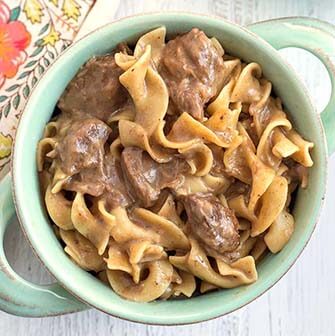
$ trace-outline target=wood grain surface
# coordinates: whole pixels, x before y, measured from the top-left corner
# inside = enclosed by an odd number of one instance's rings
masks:
[[[126,336],[155,335],[159,336],[214,335],[254,336],[259,335],[283,336],[299,335],[308,336],[335,335],[335,319],[332,315],[334,311],[335,301],[335,240],[335,154],[330,160],[328,189],[324,209],[318,226],[310,242],[301,257],[284,278],[267,293],[249,305],[227,316],[207,322],[189,326],[168,327],[148,326],[127,322],[114,318],[93,309],[80,313],[58,317],[29,319],[12,316],[0,312],[0,336],[40,336],[109,335]],[[269,18],[300,15],[317,17],[335,24],[335,2],[331,0],[279,1],[273,0],[197,0],[193,1],[181,0],[121,0],[115,18],[142,12],[174,10],[181,10],[218,15],[243,25]],[[294,66],[305,82],[319,111],[326,105],[330,90],[330,86],[326,71],[314,57],[300,50],[286,50],[281,52]],[[16,222],[9,230],[5,244],[8,257],[14,268],[27,279],[40,283],[48,283],[53,281],[33,254]]]

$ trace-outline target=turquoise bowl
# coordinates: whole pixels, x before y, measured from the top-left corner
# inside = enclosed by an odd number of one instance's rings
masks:
[[[3,241],[6,228],[16,211],[23,229],[34,250],[45,266],[57,278],[57,283],[46,286],[34,285],[24,280],[14,272],[8,263],[1,243],[0,254],[0,309],[16,315],[27,316],[51,316],[78,311],[94,307],[111,315],[136,322],[171,325],[200,322],[229,313],[251,302],[275,284],[291,267],[309,240],[318,219],[325,192],[328,154],[325,133],[330,153],[334,151],[335,143],[331,132],[335,125],[334,112],[335,98],[333,93],[328,105],[320,118],[312,104],[303,85],[293,70],[281,57],[276,49],[291,46],[304,48],[314,53],[326,66],[334,85],[334,67],[329,56],[334,53],[335,37],[335,27],[323,22],[306,18],[287,18],[263,22],[244,28],[219,18],[180,13],[156,13],[125,18],[98,29],[74,44],[64,52],[46,72],[34,89],[25,107],[16,135],[12,165],[12,177],[8,176],[0,183],[0,235]],[[262,66],[265,76],[273,83],[276,94],[281,98],[293,124],[304,137],[316,144],[311,154],[315,163],[310,172],[310,182],[307,190],[299,190],[294,209],[296,229],[290,241],[282,251],[275,255],[268,254],[258,266],[259,278],[256,283],[233,289],[224,289],[189,299],[136,303],[122,299],[108,287],[88,273],[79,268],[66,256],[51,227],[40,196],[36,162],[36,146],[61,94],[82,64],[92,56],[109,52],[121,41],[134,41],[144,33],[164,24],[169,34],[183,33],[196,26],[205,31],[207,35],[218,38],[228,53],[235,55],[248,62],[257,62]],[[13,203],[11,188],[14,195]]]

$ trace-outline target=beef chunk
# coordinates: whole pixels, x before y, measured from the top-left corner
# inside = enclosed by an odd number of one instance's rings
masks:
[[[165,82],[168,88],[170,97],[177,108],[180,112],[187,112],[200,121],[204,115],[204,105],[213,97],[217,94],[223,84],[224,78],[224,63],[222,58],[217,50],[213,45],[210,39],[203,32],[198,29],[194,28],[189,33],[179,36],[168,42],[163,50],[161,64],[159,71]]]
[[[67,190],[83,193],[81,194],[88,194],[92,196],[97,197],[103,194],[105,189],[105,184],[101,172],[95,168],[82,169],[78,174],[73,175],[65,184],[63,188]]]
[[[151,206],[158,199],[160,190],[153,185],[156,178],[157,172],[157,168],[155,164],[151,158],[140,149],[135,147],[128,147],[123,150],[121,157],[121,163],[125,177],[129,187],[130,192],[146,207]]]
[[[84,194],[88,194],[95,197],[103,196],[109,209],[113,209],[119,206],[125,207],[131,204],[133,201],[126,188],[121,168],[120,161],[110,154],[105,155],[101,169],[93,168],[83,169],[77,174],[72,176],[70,180],[65,184],[64,189],[83,193]]]
[[[235,250],[239,245],[238,221],[231,209],[222,205],[218,198],[210,194],[198,193],[182,197],[191,231],[199,241],[203,244],[206,249],[214,250],[221,254]]]
[[[63,112],[72,116],[81,115],[89,115],[105,121],[107,121],[111,114],[122,106],[128,99],[129,95],[119,81],[119,76],[123,73],[122,69],[117,66],[114,59],[114,55],[106,55],[96,57],[88,61],[80,70],[74,78],[69,84],[59,101],[58,106]]]
[[[116,50],[118,52],[120,52],[127,55],[133,55],[133,51],[130,48],[126,42],[122,42],[118,44]]]
[[[128,147],[123,150],[121,157],[121,163],[123,170],[130,192],[139,203],[145,207],[153,206],[159,197],[161,190],[168,187],[173,188],[180,184],[182,181],[183,177],[180,173],[180,163],[178,159],[164,164],[159,164],[152,159],[146,152],[139,148],[135,147]]]
[[[308,168],[307,168],[296,162],[290,158],[288,158],[284,160],[284,164],[288,167],[288,170],[282,175],[285,177],[289,180],[291,184],[295,184],[296,185],[300,184],[302,188],[306,188],[308,183]]]
[[[74,121],[68,130],[64,138],[61,140],[56,148],[59,156],[62,170],[69,175],[73,175],[86,168],[95,168],[102,165],[104,153],[104,146],[110,133],[110,128],[103,122],[94,118],[89,118],[87,119]]]
[[[226,199],[229,200],[238,196],[243,195],[248,199],[251,191],[251,189],[250,185],[244,183],[238,180],[235,180],[229,187],[226,191],[225,194]]]
[[[115,208],[119,206],[125,207],[131,204],[133,200],[126,187],[120,161],[114,157],[110,154],[105,157],[104,165],[104,169],[105,179],[104,177],[105,185],[105,196],[107,203],[108,207],[111,209]]]

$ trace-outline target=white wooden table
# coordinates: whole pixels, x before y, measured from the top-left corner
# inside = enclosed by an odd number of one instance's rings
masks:
[[[123,336],[155,335],[159,336],[212,335],[259,335],[284,336],[299,335],[308,336],[335,335],[335,320],[333,316],[335,305],[335,240],[335,155],[330,159],[328,192],[324,209],[318,226],[310,242],[302,255],[295,265],[282,280],[267,293],[246,307],[225,317],[191,326],[166,327],[148,326],[127,322],[111,317],[92,309],[81,313],[57,317],[29,319],[11,316],[0,312],[0,336],[25,336],[112,335]],[[184,10],[208,14],[216,14],[243,25],[261,20],[275,17],[300,15],[311,16],[326,20],[335,24],[335,0],[280,0],[197,0],[193,1],[181,0],[122,0],[115,18],[147,11],[172,10]],[[8,256],[14,268],[27,279],[42,283],[50,283],[52,279],[37,260],[25,240],[17,224],[8,231],[6,246]],[[319,110],[325,105],[330,87],[325,71],[311,55],[307,56],[305,52],[290,50],[283,53],[302,75]]]

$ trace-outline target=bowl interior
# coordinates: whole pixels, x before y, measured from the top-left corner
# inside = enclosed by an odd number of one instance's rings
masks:
[[[110,314],[134,321],[158,324],[168,324],[191,323],[209,319],[232,311],[251,301],[272,286],[291,266],[306,244],[312,232],[318,216],[325,187],[326,171],[326,149],[320,121],[301,83],[291,69],[281,58],[277,52],[261,39],[238,26],[217,18],[181,13],[166,13],[145,15],[124,19],[99,29],[69,48],[50,68],[36,86],[27,104],[19,126],[15,144],[13,166],[14,189],[18,214],[29,239],[41,259],[52,273],[65,287],[91,305]],[[255,61],[261,65],[265,75],[273,84],[277,94],[282,100],[292,122],[299,132],[316,145],[312,153],[315,164],[310,171],[309,185],[307,190],[299,190],[294,209],[294,215],[296,219],[296,229],[292,238],[283,250],[276,255],[269,255],[258,265],[259,279],[256,283],[234,289],[222,290],[185,300],[159,301],[147,304],[134,303],[121,298],[108,287],[72,263],[63,251],[50,226],[40,195],[36,164],[36,147],[45,126],[52,114],[55,104],[66,86],[82,64],[94,55],[108,53],[121,41],[135,41],[140,35],[161,25],[166,25],[169,35],[186,31],[194,27],[204,30],[208,36],[214,36],[220,40],[226,52],[237,56],[248,62]]]

